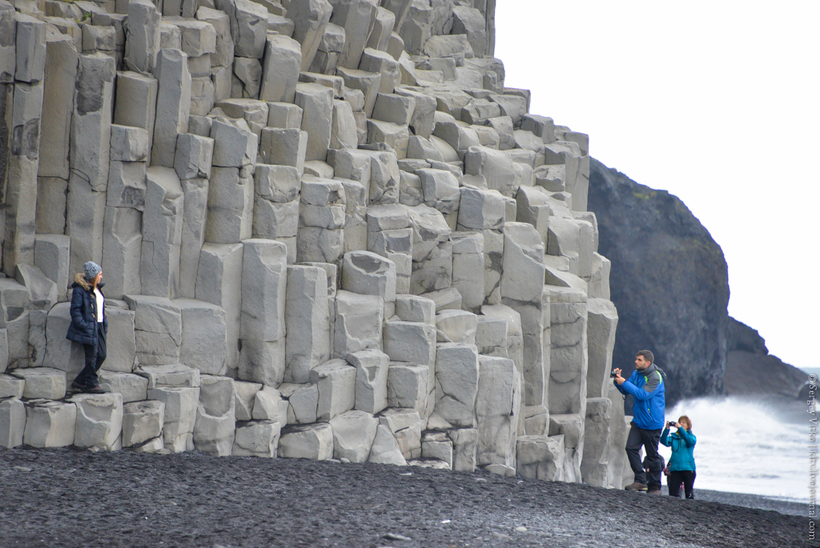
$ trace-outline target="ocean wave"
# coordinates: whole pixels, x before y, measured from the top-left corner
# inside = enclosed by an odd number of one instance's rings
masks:
[[[809,414],[802,423],[795,423],[795,414],[784,413],[782,408],[769,402],[729,397],[710,397],[681,401],[667,413],[667,420],[675,420],[682,415],[689,416],[693,425],[692,432],[698,437],[694,452],[697,469],[696,488],[761,495],[802,502],[809,501],[810,462]],[[668,460],[672,450],[661,446],[661,453]]]

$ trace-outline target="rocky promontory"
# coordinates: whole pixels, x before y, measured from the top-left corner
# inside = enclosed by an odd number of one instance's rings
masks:
[[[610,282],[612,299],[620,313],[612,362],[631,370],[635,352],[642,347],[654,350],[657,362],[668,373],[667,404],[671,406],[680,399],[716,395],[772,397],[785,403],[793,401],[807,381],[806,374],[769,353],[763,338],[756,330],[729,316],[727,309],[729,291],[727,267],[721,248],[681,200],[665,191],[656,190],[631,180],[627,176],[592,159],[590,174],[589,206],[596,211],[600,232],[600,251],[612,260]]]
[[[681,398],[723,394],[730,324],[727,309],[729,290],[727,266],[720,247],[681,200],[665,191],[655,190],[631,180],[627,176],[592,159],[590,166],[589,206],[597,215],[600,233],[600,251],[612,261],[610,280],[611,298],[620,313],[612,362],[631,371],[636,351],[645,347],[654,351],[657,363],[668,373],[667,404],[672,405]]]
[[[795,367],[785,363],[777,357],[769,353],[763,338],[756,330],[730,317],[729,332],[729,342],[726,369],[724,377],[724,387],[728,396],[773,396],[786,401],[795,400],[808,379],[807,375]]]

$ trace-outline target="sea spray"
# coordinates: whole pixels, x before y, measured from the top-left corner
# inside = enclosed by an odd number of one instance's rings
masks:
[[[801,502],[809,501],[809,426],[808,421],[797,421],[792,409],[756,400],[730,397],[726,398],[702,398],[681,401],[672,409],[667,411],[667,420],[675,420],[682,415],[689,416],[693,424],[692,432],[698,437],[694,453],[697,468],[696,493],[698,488],[760,495]],[[672,450],[661,445],[661,452],[668,461]],[[800,402],[794,401],[795,410],[800,407]]]

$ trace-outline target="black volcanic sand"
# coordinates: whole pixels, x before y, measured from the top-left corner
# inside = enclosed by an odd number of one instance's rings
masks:
[[[48,450],[20,448],[0,451],[0,546],[241,547],[269,546],[410,547],[514,546],[605,547],[785,547],[820,546],[808,540],[808,510],[801,516],[701,500],[689,501],[574,484],[507,478],[484,473],[453,473],[419,468],[241,457],[216,458],[196,452],[173,455],[148,455],[125,451],[103,454],[71,449]]]

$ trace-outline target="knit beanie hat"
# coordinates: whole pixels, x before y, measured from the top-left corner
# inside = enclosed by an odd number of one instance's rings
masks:
[[[99,274],[102,270],[100,266],[96,263],[92,261],[88,261],[83,265],[85,278],[90,281]]]

